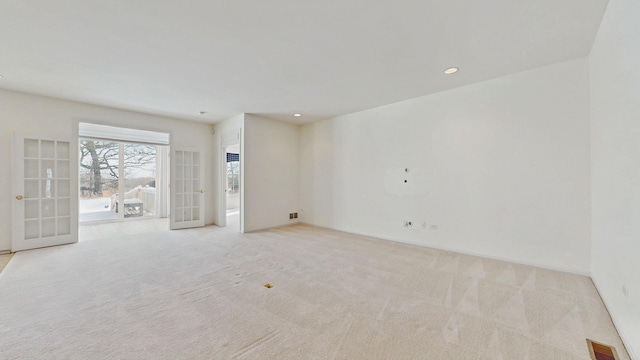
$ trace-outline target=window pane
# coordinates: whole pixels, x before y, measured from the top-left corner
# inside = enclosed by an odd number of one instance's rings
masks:
[[[41,158],[51,159],[55,158],[55,142],[53,141],[49,141],[43,140],[42,139],[40,148],[41,152]]]
[[[150,216],[156,216],[156,205],[157,153],[157,146],[143,144],[123,143],[124,155],[124,173],[125,177],[124,186],[125,208],[124,213],[124,217]]]
[[[35,139],[25,139],[24,142],[24,157],[27,158],[37,158],[39,153],[39,140]]]
[[[85,139],[79,139],[79,190],[80,200],[79,205],[80,221],[116,220],[119,216],[115,208],[118,190],[118,184],[120,144],[112,141]],[[68,196],[68,190],[63,190],[64,186],[69,187],[69,182],[59,182],[58,196],[63,197]],[[58,161],[59,171],[64,162],[68,166],[68,162]]]

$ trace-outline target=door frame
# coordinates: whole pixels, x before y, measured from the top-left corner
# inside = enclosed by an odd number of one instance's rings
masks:
[[[174,137],[174,131],[169,128],[134,124],[126,121],[108,121],[96,119],[82,118],[75,118],[73,122],[72,135],[73,133],[73,140],[77,146],[81,138],[90,138],[117,142],[147,144],[145,141],[135,141],[131,139],[123,139],[112,134],[100,134],[96,136],[90,136],[86,134],[81,136],[80,124],[103,126],[115,128],[128,132],[131,130],[136,131],[151,132],[168,135],[168,140],[166,144],[161,142],[148,141],[148,144],[158,146],[163,149],[161,161],[157,165],[163,167],[162,174],[157,174],[157,180],[163,183],[164,185],[157,183],[157,188],[162,186],[163,200],[157,204],[158,217],[135,218],[108,220],[100,220],[83,222],[78,224],[88,225],[124,221],[132,221],[161,218],[169,218],[170,204],[170,160],[169,158]],[[79,165],[76,163],[76,179],[79,179]],[[120,198],[119,203],[123,202]],[[169,224],[167,224],[167,229],[169,228]],[[77,184],[77,192],[79,188]]]
[[[106,141],[118,144],[118,164],[124,164],[124,145],[128,144],[141,145],[148,145],[156,147],[156,158],[155,162],[156,170],[156,214],[152,216],[133,217],[129,218],[125,217],[124,206],[125,181],[127,180],[124,173],[125,169],[124,166],[118,166],[118,202],[117,218],[113,219],[102,219],[77,222],[80,224],[85,224],[89,225],[94,224],[145,220],[167,218],[169,210],[169,192],[168,181],[170,145],[141,142],[136,142],[109,138],[81,136],[78,135],[76,142],[76,147],[80,147],[80,141],[85,140]],[[80,164],[78,160],[77,168],[78,174],[78,180],[80,176]],[[78,196],[78,203],[81,199]]]

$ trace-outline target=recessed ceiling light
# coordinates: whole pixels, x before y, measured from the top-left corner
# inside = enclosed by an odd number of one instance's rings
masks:
[[[199,113],[200,115],[204,115],[208,113],[205,111],[200,111]]]
[[[303,115],[299,113],[296,113],[292,115],[295,117],[300,117]]]
[[[451,67],[444,70],[444,73],[448,75],[453,74],[457,72],[458,72],[459,69],[456,67]]]

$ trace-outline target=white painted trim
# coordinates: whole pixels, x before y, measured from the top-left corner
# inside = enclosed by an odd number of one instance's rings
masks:
[[[625,335],[621,330],[621,329],[618,325],[619,323],[614,315],[610,310],[611,309],[607,302],[607,300],[603,297],[597,282],[592,275],[588,276],[592,279],[591,280],[603,303],[608,313],[617,332],[620,337],[625,348],[631,359],[632,360],[640,360],[640,358],[637,356],[635,354],[628,344],[631,343],[626,339],[628,339]]]
[[[169,128],[165,128],[152,126],[140,126],[137,124],[129,122],[125,125],[119,124],[121,123],[111,121],[92,118],[73,118],[73,134],[80,139],[79,132],[80,123],[87,123],[106,126],[117,127],[126,129],[130,129],[138,131],[145,131],[161,133],[165,133],[169,135],[169,143],[165,145],[172,145],[174,137],[173,131]],[[165,118],[169,120],[180,121],[180,120],[172,118]],[[115,110],[121,110],[120,108]],[[123,142],[129,142],[128,140]],[[112,139],[106,139],[109,140],[114,140]]]
[[[168,188],[169,180],[169,161],[170,145],[163,145],[158,147],[160,157],[156,156],[156,189],[159,189],[156,207],[157,216],[153,218],[167,218],[169,211],[169,186]]]
[[[549,266],[545,264],[540,264],[533,262],[528,262],[496,256],[490,256],[485,254],[481,254],[470,251],[466,251],[442,246],[433,246],[432,244],[428,244],[382,237],[381,236],[363,232],[349,231],[336,228],[325,227],[305,222],[299,222],[303,224],[327,229],[363,236],[370,237],[376,239],[424,247],[437,250],[441,250],[461,254],[501,261],[508,262],[522,265],[531,266],[554,271],[558,271],[583,276],[590,277],[590,272],[582,272],[572,269]]]
[[[240,209],[239,219],[240,225],[240,233],[245,233],[245,177],[245,148],[244,131],[244,127],[239,129],[240,153]]]
[[[220,174],[218,194],[220,198],[218,212],[219,216],[218,222],[218,226],[222,227],[226,227],[227,224],[226,219],[227,193],[226,192],[227,171],[226,167],[227,147],[223,145],[220,149],[220,156],[219,160],[220,168]]]
[[[297,221],[293,221],[293,219],[290,223],[284,224],[271,226],[257,229],[253,229],[245,233],[254,233],[268,230],[273,229],[285,227],[299,224],[302,225],[308,225],[316,227],[318,227],[314,225],[308,224],[302,222],[298,219]],[[331,229],[329,230],[333,230],[335,229]],[[361,234],[357,234],[355,235],[359,235]]]

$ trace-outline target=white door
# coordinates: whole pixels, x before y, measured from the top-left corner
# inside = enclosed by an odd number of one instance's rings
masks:
[[[171,179],[170,190],[171,192],[170,229],[180,229],[204,226],[204,192],[202,180],[203,178],[203,159],[202,152],[198,149],[173,149],[170,160],[171,164]]]
[[[76,184],[71,175],[73,167],[77,166],[73,156],[75,147],[72,148],[70,140],[50,139],[38,137],[30,137],[15,135],[14,140],[14,175],[13,184],[14,196],[12,209],[13,213],[13,227],[12,250],[17,251],[77,242],[77,192],[71,190]]]

